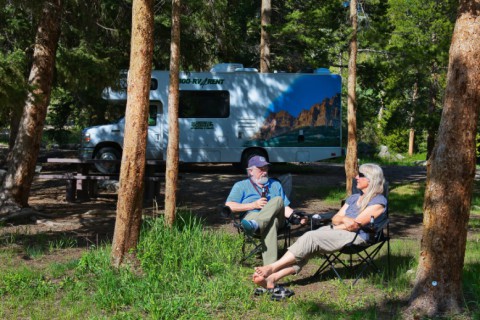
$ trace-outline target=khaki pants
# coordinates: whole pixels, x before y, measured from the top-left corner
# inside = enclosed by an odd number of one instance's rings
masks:
[[[297,273],[298,273],[303,265],[305,265],[309,258],[318,253],[329,253],[339,251],[344,246],[352,241],[355,236],[355,232],[353,232],[342,230],[335,230],[330,228],[330,226],[325,226],[313,231],[307,232],[303,235],[291,246],[287,249],[296,257],[297,265],[293,266]],[[364,244],[365,240],[358,236],[355,240],[354,244],[359,245]]]
[[[247,220],[254,220],[258,223],[260,231],[262,243],[264,247],[262,255],[264,265],[270,264],[278,260],[277,230],[285,224],[285,214],[284,203],[281,197],[275,197],[269,201],[262,209],[261,211],[249,213],[243,218]]]

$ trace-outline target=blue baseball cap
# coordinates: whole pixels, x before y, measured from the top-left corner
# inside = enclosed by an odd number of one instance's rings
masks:
[[[259,167],[263,167],[269,165],[270,165],[263,156],[254,156],[248,160],[248,167],[254,167],[252,166]]]

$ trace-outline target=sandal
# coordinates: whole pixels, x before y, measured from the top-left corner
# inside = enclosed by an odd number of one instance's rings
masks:
[[[268,292],[268,293],[272,293],[273,291],[273,289],[268,289],[263,287],[259,287],[254,290],[254,294],[255,296],[259,296],[264,294]]]
[[[264,294],[267,293],[272,294],[278,288],[283,288],[276,285],[274,288],[270,288],[258,287],[254,290],[254,294],[255,296],[259,296]]]
[[[273,289],[271,297],[271,300],[277,301],[281,301],[294,295],[294,293],[292,290],[279,286]]]

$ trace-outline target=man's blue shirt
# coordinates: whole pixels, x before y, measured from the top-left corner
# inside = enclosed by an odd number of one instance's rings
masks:
[[[251,203],[257,201],[261,196],[262,190],[259,186],[254,184],[250,179],[245,179],[234,184],[234,185],[226,201],[227,202],[235,202],[243,204],[246,203]],[[270,178],[264,186],[266,188],[268,188],[267,201],[275,197],[281,197],[283,200],[285,206],[289,206],[290,202],[285,194],[281,183],[277,180]],[[247,212],[256,212],[260,211],[260,209],[256,209]]]

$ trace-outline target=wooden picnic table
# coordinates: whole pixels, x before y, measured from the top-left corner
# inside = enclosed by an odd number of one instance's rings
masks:
[[[97,181],[104,180],[119,180],[119,173],[105,174],[92,171],[94,165],[99,163],[120,164],[120,160],[89,159],[73,158],[48,158],[46,163],[55,164],[65,164],[70,166],[71,170],[58,174],[59,173],[53,173],[40,174],[36,177],[40,179],[61,179],[66,181],[66,198],[67,202],[86,201],[96,197],[98,192]],[[156,173],[156,168],[162,166],[166,163],[161,160],[146,160],[145,169],[144,201],[148,202],[160,196],[160,188],[161,184],[164,180],[164,173]]]

